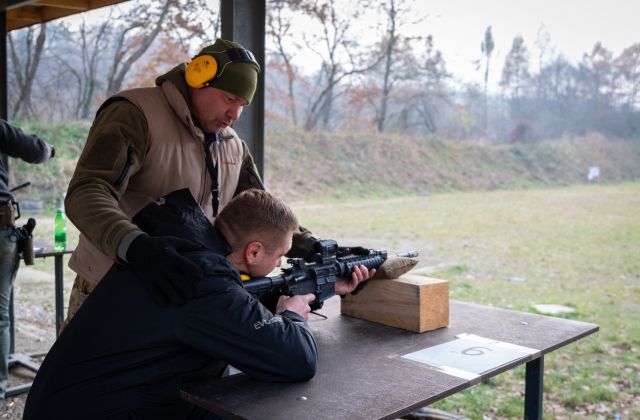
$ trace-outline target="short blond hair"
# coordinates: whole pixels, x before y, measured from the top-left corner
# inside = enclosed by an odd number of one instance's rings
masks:
[[[275,246],[272,240],[280,238],[282,234],[292,233],[298,229],[298,220],[291,208],[283,201],[274,195],[266,191],[257,189],[250,189],[244,191],[233,198],[216,217],[215,226],[223,234],[233,250],[241,248],[253,241],[261,241],[267,248]]]

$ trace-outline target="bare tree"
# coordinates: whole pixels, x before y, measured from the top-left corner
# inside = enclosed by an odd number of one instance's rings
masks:
[[[512,47],[506,56],[501,78],[500,85],[509,97],[512,104],[516,104],[520,98],[529,81],[529,54],[522,36],[518,35],[513,40]]]
[[[121,89],[123,81],[133,74],[133,81],[143,80],[147,84],[168,67],[188,60],[190,48],[198,43],[198,38],[209,43],[217,36],[219,29],[219,14],[208,6],[205,0],[168,0],[161,3],[147,0],[139,0],[113,8],[108,17],[96,23],[82,22],[75,28],[63,22],[51,23],[45,32],[44,25],[36,39],[37,27],[31,27],[11,33],[12,63],[14,71],[10,75],[12,81],[9,92],[12,103],[16,103],[14,117],[36,117],[40,119],[65,118],[89,119],[97,106],[105,97]],[[39,65],[47,68],[46,75],[37,70]],[[139,79],[135,77],[136,72],[146,73]],[[158,27],[163,29],[163,37],[158,36]],[[40,97],[36,103],[32,101],[36,94]],[[46,39],[48,48],[43,52]],[[141,16],[142,8],[147,11]]]
[[[508,98],[509,108],[509,117],[508,126],[510,126],[509,135],[510,142],[529,140],[532,138],[532,128],[530,122],[530,118],[525,117],[523,94],[529,83],[529,54],[522,36],[518,35],[513,39],[512,46],[505,58],[500,85]]]
[[[484,38],[481,44],[481,51],[485,60],[484,83],[484,122],[483,120],[485,136],[486,135],[488,126],[488,85],[490,64],[491,56],[495,46],[492,34],[491,26],[488,26],[485,31]]]
[[[537,32],[535,43],[536,48],[537,46],[538,58],[538,71],[541,71],[544,66],[547,59],[551,59],[555,54],[554,48],[551,41],[551,37],[548,30],[544,24],[541,24]]]
[[[121,90],[124,79],[134,63],[142,57],[163,28],[171,7],[177,6],[176,0],[163,0],[160,4],[160,10],[151,6],[157,3],[139,2],[136,6],[125,13],[117,21],[122,23],[114,28],[114,36],[115,40],[112,60],[107,77],[107,87],[106,96],[111,96]]]
[[[396,80],[409,80],[414,73],[407,71],[407,60],[416,60],[408,52],[411,42],[420,38],[418,37],[409,37],[402,34],[402,30],[408,23],[415,24],[422,22],[425,18],[415,17],[414,1],[396,0],[389,0],[380,5],[386,19],[386,30],[381,43],[382,69],[382,85],[380,91],[380,104],[376,118],[378,131],[383,133],[388,115],[388,105]]]
[[[95,26],[88,27],[84,20],[79,28],[78,35],[80,39],[79,46],[81,69],[76,69],[75,66],[70,66],[66,60],[62,61],[63,65],[67,66],[70,72],[77,81],[78,90],[75,116],[81,119],[86,119],[90,118],[90,113],[93,100],[100,83],[99,80],[98,68],[102,52],[106,49],[108,41],[106,35],[110,26],[110,19],[106,19],[102,23]]]
[[[36,73],[38,69],[44,48],[46,39],[46,24],[39,24],[37,37],[35,35],[36,31],[35,27],[29,27],[25,29],[20,40],[14,40],[14,36],[10,33],[8,37],[14,73],[18,89],[17,99],[13,109],[12,118],[24,118],[33,117],[34,113],[31,102],[31,95]],[[17,50],[16,43],[23,44],[23,46],[19,47],[20,53]]]
[[[158,76],[180,63],[188,62],[193,55],[203,47],[211,44],[219,36],[220,28],[220,19],[219,10],[212,7],[204,0],[178,0],[177,6],[170,8],[169,15],[165,19],[165,26],[163,30],[154,40],[143,57],[135,63],[132,70],[130,70],[127,84],[133,86],[152,86]]]
[[[640,41],[627,48],[615,59],[614,64],[616,70],[619,74],[621,79],[620,95],[622,103],[625,103],[627,107],[633,109],[640,105]]]
[[[144,55],[151,51],[154,55],[151,63],[146,63],[144,71],[155,76],[154,72],[167,65],[176,65],[175,58],[185,59],[194,44],[199,50],[205,43],[210,44],[219,35],[220,27],[219,13],[208,4],[206,0],[138,0],[131,9],[126,10],[116,21],[122,22],[111,30],[112,58],[107,77],[108,81],[106,95],[111,96],[122,89],[125,78]],[[159,38],[164,45],[156,45]]]
[[[76,97],[78,90],[78,82],[71,77],[67,64],[73,65],[79,68],[79,58],[77,54],[77,38],[69,25],[62,20],[47,23],[46,47],[43,51],[39,65],[32,82],[33,86],[30,97],[31,108],[32,112],[28,117],[43,121],[57,121],[76,117],[74,110],[77,102]],[[15,102],[19,88],[14,73],[9,73],[11,80],[8,91],[12,104]],[[26,29],[13,32],[18,34]],[[18,42],[15,46],[21,46]]]
[[[304,126],[307,131],[315,128],[321,121],[324,128],[328,127],[334,101],[337,95],[336,88],[341,81],[350,76],[361,74],[373,68],[380,60],[366,63],[362,57],[367,55],[362,51],[358,52],[358,44],[350,36],[351,26],[368,7],[368,2],[357,2],[351,3],[352,8],[350,12],[344,11],[338,12],[336,8],[336,0],[317,0],[304,3],[300,5],[308,14],[319,22],[321,26],[321,35],[304,36],[307,47],[320,57],[322,62],[318,80],[319,91],[311,100]]]
[[[267,21],[267,35],[271,36],[275,45],[275,49],[274,53],[282,60],[286,74],[288,91],[287,102],[288,108],[292,123],[296,126],[298,125],[298,120],[294,87],[296,79],[296,75],[292,60],[294,56],[286,45],[287,42],[292,42],[294,37],[292,30],[291,18],[286,16],[287,12],[297,8],[299,1],[283,0],[272,0],[268,8]]]
[[[193,44],[197,45],[198,50],[204,44],[209,44],[219,36],[221,23],[220,18],[219,9],[211,6],[207,0],[176,0],[176,7],[171,7],[169,16],[166,20],[166,36],[173,41],[175,45],[181,45],[183,50],[188,51]]]
[[[447,81],[451,76],[446,69],[446,64],[440,51],[435,49],[432,35],[426,38],[424,54],[422,60],[422,64],[419,69],[419,94],[416,100],[416,110],[421,118],[422,122],[429,133],[435,133],[437,129],[435,114],[442,105],[448,105],[449,101],[447,89]]]
[[[602,112],[605,108],[609,108],[613,103],[615,87],[615,76],[613,70],[613,56],[611,51],[606,49],[600,42],[597,42],[590,53],[585,53],[579,66],[581,79],[581,93],[584,99],[590,101]]]

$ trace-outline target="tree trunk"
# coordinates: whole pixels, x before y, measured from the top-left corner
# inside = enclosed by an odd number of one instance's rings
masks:
[[[25,64],[22,66],[16,51],[15,45],[12,36],[9,36],[9,41],[14,69],[18,87],[18,97],[12,114],[12,118],[28,118],[34,116],[34,112],[31,102],[31,95],[33,84],[43,51],[46,39],[46,23],[39,25],[40,31],[36,39],[35,45],[32,52],[31,46],[34,29],[28,27],[27,42],[27,55]]]
[[[141,25],[135,22],[124,30],[120,35],[108,78],[108,84],[106,94],[108,98],[121,90],[124,79],[134,63],[144,54],[162,29],[166,17],[170,8],[174,3],[175,0],[165,0],[161,13],[156,22],[153,30],[145,35],[140,41],[138,46],[127,58],[123,60],[124,52],[125,39],[128,32],[136,28]]]
[[[387,113],[388,102],[391,90],[391,82],[390,77],[392,69],[393,55],[397,39],[396,36],[396,15],[395,2],[392,0],[390,1],[389,20],[390,26],[386,49],[385,52],[385,65],[384,70],[382,92],[380,110],[378,117],[377,126],[378,132],[384,132]]]

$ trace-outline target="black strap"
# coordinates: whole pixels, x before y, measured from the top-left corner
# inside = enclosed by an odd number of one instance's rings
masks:
[[[204,150],[205,156],[205,161],[208,171],[211,176],[212,180],[212,197],[213,217],[217,216],[219,204],[219,195],[218,180],[217,165],[213,161],[210,148],[211,144],[215,142],[217,148],[218,141],[218,137],[217,133],[206,133],[205,136]]]

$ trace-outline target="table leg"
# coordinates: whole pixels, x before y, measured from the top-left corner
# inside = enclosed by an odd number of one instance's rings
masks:
[[[10,354],[14,353],[15,349],[15,325],[14,302],[14,298],[13,285],[10,292],[9,314],[10,324]]]
[[[60,330],[64,321],[64,297],[63,282],[64,278],[63,269],[63,259],[62,255],[55,255],[55,294],[56,328],[56,336],[60,335]]]
[[[525,420],[542,420],[543,384],[544,356],[542,356],[526,364],[525,383],[525,399],[524,416]]]

